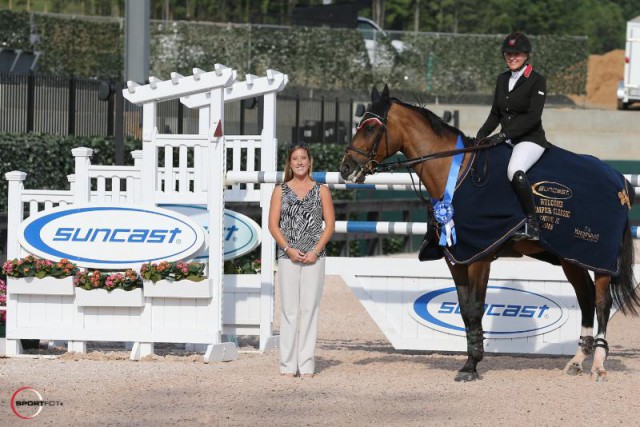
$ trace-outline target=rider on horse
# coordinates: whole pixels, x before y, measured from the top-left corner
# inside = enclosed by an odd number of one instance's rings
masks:
[[[538,240],[540,231],[531,186],[526,173],[540,158],[549,145],[542,124],[542,114],[546,97],[546,79],[535,71],[529,62],[532,47],[528,38],[523,33],[515,32],[508,35],[502,43],[502,53],[508,69],[498,76],[491,110],[487,119],[476,135],[479,141],[486,138],[485,143],[509,142],[514,145],[507,170],[507,175],[527,216],[527,220],[522,238]],[[488,137],[498,124],[502,125],[500,133]]]

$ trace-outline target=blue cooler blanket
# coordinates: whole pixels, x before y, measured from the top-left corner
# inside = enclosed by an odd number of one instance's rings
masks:
[[[630,204],[625,177],[613,168],[593,156],[579,155],[552,145],[527,173],[531,183],[541,228],[540,244],[548,253],[535,257],[557,263],[561,257],[591,270],[615,276],[619,274],[618,260],[621,248],[621,241],[628,217]],[[473,262],[494,251],[521,228],[525,221],[525,215],[514,191],[506,175],[506,171],[512,148],[507,143],[476,153],[471,169],[463,174],[453,195],[454,219],[457,240],[456,244],[445,249],[445,253],[450,262],[466,264]]]

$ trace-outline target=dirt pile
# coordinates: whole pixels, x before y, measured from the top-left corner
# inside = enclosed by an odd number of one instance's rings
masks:
[[[616,92],[619,81],[623,79],[624,65],[624,50],[619,49],[600,55],[590,55],[588,61],[586,92],[586,96],[570,96],[577,105],[589,108],[615,109],[617,101]]]

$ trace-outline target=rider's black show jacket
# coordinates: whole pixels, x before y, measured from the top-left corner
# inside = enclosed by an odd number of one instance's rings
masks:
[[[531,65],[527,64],[525,70],[516,83],[512,91],[507,90],[511,73],[510,69],[498,75],[492,107],[489,116],[477,134],[478,139],[484,138],[492,133],[499,123],[502,131],[514,144],[523,141],[529,141],[545,147],[549,146],[542,124],[542,114],[546,98],[546,81],[544,77],[535,71]]]

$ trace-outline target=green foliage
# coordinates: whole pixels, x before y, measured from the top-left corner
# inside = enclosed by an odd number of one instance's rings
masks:
[[[43,55],[39,61],[40,71],[58,75],[71,75],[87,78],[111,78],[119,80],[123,79],[124,60],[122,52],[124,52],[124,33],[118,21],[100,21],[72,18],[60,18],[49,15],[33,15],[35,30],[38,35],[38,41],[34,46],[34,50],[41,51]]]
[[[128,269],[123,272],[108,273],[97,270],[86,270],[78,271],[74,278],[74,286],[87,290],[100,289],[105,289],[110,292],[115,289],[122,289],[126,291],[130,291],[142,287],[142,280],[136,271]]]
[[[148,263],[141,266],[140,274],[144,279],[149,280],[155,283],[160,280],[176,281],[185,280],[199,282],[205,279],[204,273],[205,267],[205,263],[180,261],[174,262],[162,261],[158,263]]]
[[[261,259],[253,258],[246,256],[238,258],[232,260],[228,260],[224,262],[224,274],[256,274],[260,273],[262,266]]]
[[[168,78],[171,72],[176,71],[185,75],[190,75],[194,67],[210,70],[217,63],[234,67],[242,73],[248,73],[248,46],[250,42],[250,26],[222,26],[206,24],[193,25],[187,22],[163,22],[152,24],[151,29],[150,52],[152,75]]]
[[[75,275],[78,270],[77,265],[65,259],[58,261],[53,261],[36,257],[31,254],[23,258],[8,260],[3,264],[2,271],[5,276],[20,278],[28,277],[43,278],[48,276],[56,278],[62,278]]]
[[[384,8],[384,22],[379,24],[387,30],[433,32],[463,34],[506,34],[514,30],[534,35],[559,35],[589,36],[590,53],[603,53],[614,48],[623,48],[626,22],[640,14],[640,0],[581,0],[569,1],[547,0],[443,0],[436,1],[417,0],[380,0]],[[165,0],[151,2],[151,19],[165,22],[178,21],[231,23],[252,23],[286,25],[290,23],[294,7],[321,4],[320,0],[282,0],[278,1],[260,0],[213,0],[205,1]],[[6,14],[33,12],[65,13],[72,16],[93,15],[124,17],[124,0],[99,0],[76,2],[56,0],[20,1],[2,0],[0,6],[21,12],[1,11]],[[0,33],[18,34],[26,49],[29,45],[29,26],[22,27],[16,32],[0,18]],[[362,7],[360,15],[371,17],[371,8]],[[353,3],[361,0],[343,0]]]
[[[318,88],[367,87],[371,81],[371,73],[361,72],[368,61],[361,36],[354,30],[333,30],[322,28],[295,27],[286,29],[269,27],[175,22],[153,25],[151,31],[151,75],[167,78],[172,71],[190,75],[194,66],[209,70],[217,63],[235,67],[242,77],[246,73],[264,75],[267,69],[275,69],[287,73],[294,85]]]
[[[401,54],[393,79],[389,81],[391,87],[421,92],[437,96],[454,95],[464,93],[491,93],[495,86],[495,78],[505,67],[500,51],[502,36],[440,34],[436,36],[429,34],[415,34],[404,40],[408,50]],[[530,36],[535,51],[532,56],[532,63],[547,79],[549,93],[576,94],[585,93],[588,52],[585,38],[570,37]]]
[[[92,163],[104,165],[114,164],[114,156],[115,150],[113,138],[91,137],[82,137],[32,134],[14,134],[0,133],[0,197],[0,212],[7,210],[7,182],[4,178],[5,173],[18,170],[27,173],[25,188],[44,189],[62,189],[69,188],[67,175],[74,173],[74,159],[71,153],[72,149],[78,147],[87,147],[93,149]],[[129,152],[140,148],[140,141],[128,140],[125,144],[125,151]],[[133,164],[132,158],[125,156],[125,161],[129,164]]]
[[[382,252],[385,254],[400,253],[404,251],[403,238],[401,237],[389,237],[383,239],[382,244]]]
[[[487,31],[500,32],[500,37],[469,34],[401,33],[406,47],[401,53],[394,50],[389,37],[381,36],[377,40],[375,65],[371,66],[361,34],[356,29],[341,29],[200,23],[190,22],[152,22],[150,46],[150,74],[165,79],[174,71],[188,76],[194,67],[211,70],[217,62],[237,69],[241,80],[246,73],[262,75],[270,68],[289,74],[290,85],[312,89],[361,90],[375,83],[390,82],[394,90],[411,91],[440,96],[464,93],[491,93],[497,72],[505,68],[499,52],[500,42],[505,33],[521,21],[506,21],[500,28],[486,27]],[[86,77],[122,79],[124,30],[117,20],[93,20],[33,14],[33,29],[38,41],[34,48],[44,53],[39,63],[41,72]],[[534,44],[534,65],[548,78],[549,93],[580,94],[585,93],[588,48],[595,38],[556,36],[531,36]],[[0,42],[25,46],[29,39],[29,14],[3,11],[0,15]],[[610,27],[598,20],[591,20],[591,25],[565,32],[581,34],[604,33],[597,41],[607,47],[615,42],[605,40],[604,30]],[[602,17],[611,17],[607,22],[620,20],[620,13],[613,10],[603,11]],[[471,25],[472,17],[466,15],[458,20],[456,25]],[[537,9],[531,11],[532,17],[541,22],[546,15]],[[446,6],[457,2],[444,1],[441,22],[447,21]],[[551,8],[559,16],[563,16],[565,8]],[[510,10],[514,5],[502,5],[501,11]],[[460,6],[471,7],[468,1],[461,1]],[[492,0],[492,3],[506,3],[501,0]],[[516,17],[528,16],[517,12]]]
[[[25,12],[13,12],[6,10],[0,10],[0,47],[8,47],[17,49],[30,50],[30,37],[29,14]]]
[[[451,34],[406,33],[403,41],[407,49],[399,53],[392,49],[390,37],[379,37],[376,47],[376,66],[372,68],[361,36],[356,30],[300,27],[284,28],[187,23],[158,24],[152,32],[152,75],[168,77],[171,70],[189,74],[194,64],[203,69],[212,69],[216,62],[232,66],[241,74],[248,73],[263,75],[267,69],[275,69],[287,73],[293,86],[322,89],[361,89],[375,83],[391,83],[394,90],[417,91],[439,96],[481,92],[490,93],[494,87],[496,72],[505,68],[498,48],[503,36],[490,36]],[[532,40],[536,47],[535,65],[548,79],[550,93],[585,93],[586,80],[587,38],[534,36]]]

